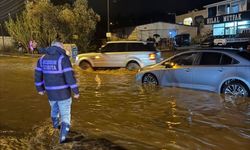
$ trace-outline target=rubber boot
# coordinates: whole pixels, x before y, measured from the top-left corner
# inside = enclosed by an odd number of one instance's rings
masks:
[[[59,118],[57,117],[52,117],[51,120],[52,118],[52,123],[54,128],[57,129],[61,128],[60,127]]]
[[[62,122],[60,132],[60,143],[66,142],[65,141],[67,136],[69,132],[70,125],[64,122]]]

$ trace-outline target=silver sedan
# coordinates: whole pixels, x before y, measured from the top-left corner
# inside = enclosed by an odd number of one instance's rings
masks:
[[[189,88],[192,89],[203,90],[227,94],[225,95],[240,96],[250,96],[250,53],[246,51],[242,51],[230,49],[203,49],[201,50],[193,50],[180,53],[171,57],[167,59],[162,62],[155,65],[143,68],[137,73],[136,78],[137,82],[144,84],[157,85],[173,87]]]

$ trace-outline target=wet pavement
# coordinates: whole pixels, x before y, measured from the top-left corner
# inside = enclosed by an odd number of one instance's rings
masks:
[[[21,57],[7,57],[0,56],[0,145],[0,149],[99,149],[129,149],[133,150],[160,149],[164,150],[195,149],[213,149],[218,150],[225,149],[229,150],[231,149],[246,150],[250,149],[250,98],[244,98],[233,101],[215,93],[206,92],[175,88],[157,87],[158,88],[143,87],[135,83],[135,73],[121,69],[117,70],[101,71],[83,71],[75,66],[76,76],[80,87],[81,95],[79,100],[73,101],[72,110],[72,130],[69,143],[63,144],[58,144],[58,131],[52,128],[49,116],[49,105],[46,96],[39,96],[35,90],[33,80],[34,70],[37,58]]]

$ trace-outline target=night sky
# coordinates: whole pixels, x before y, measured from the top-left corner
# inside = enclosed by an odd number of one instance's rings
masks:
[[[112,31],[112,29],[129,26],[145,24],[155,22],[161,21],[174,23],[175,19],[174,15],[169,15],[169,13],[176,13],[177,15],[182,14],[195,9],[202,9],[206,5],[218,2],[223,0],[110,0],[110,21],[114,24],[110,27]],[[101,16],[101,21],[98,25],[97,30],[102,36],[105,33],[100,33],[106,31],[107,11],[107,0],[89,0],[89,6],[97,13]],[[70,0],[68,1],[74,1]]]
[[[123,21],[126,20],[132,22],[136,22],[136,24],[147,21],[152,22],[159,20],[160,21],[168,21],[173,22],[173,16],[167,14],[169,13],[173,13],[180,14],[185,13],[191,10],[196,9],[201,9],[205,5],[221,1],[223,0],[110,0],[110,14],[111,22],[117,22],[121,24],[127,24]],[[89,2],[89,6],[94,9],[94,11],[100,15],[102,19],[102,21],[106,20],[107,10],[107,0],[88,0]],[[51,0],[58,3],[62,3],[67,2],[71,3],[75,1],[73,0]]]
[[[140,15],[154,13],[160,13],[158,12],[165,13],[171,12],[179,14],[197,8],[199,9],[203,7],[202,6],[213,3],[218,2],[223,0],[110,0],[111,5],[110,10],[111,14],[114,16],[119,15],[123,16],[136,15]],[[106,1],[108,0],[89,0],[89,4],[94,10],[100,14],[105,14],[106,12]]]

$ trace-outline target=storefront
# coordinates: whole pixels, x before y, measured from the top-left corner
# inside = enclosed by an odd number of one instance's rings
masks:
[[[223,38],[230,37],[243,36],[249,33],[250,27],[250,11],[245,11],[243,12],[219,16],[208,18],[205,19],[205,24],[214,26],[213,27],[213,36],[218,37],[225,37]]]

